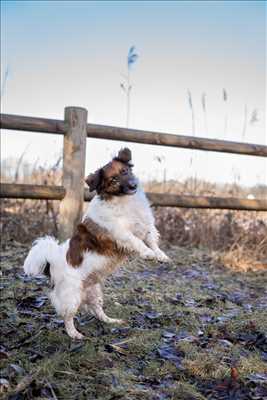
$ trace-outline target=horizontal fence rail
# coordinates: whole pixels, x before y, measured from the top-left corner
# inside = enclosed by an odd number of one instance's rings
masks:
[[[0,119],[0,125],[1,129],[15,130],[19,131],[40,132],[38,133],[60,134],[64,135],[67,130],[67,124],[62,120],[51,119],[32,117],[15,115],[5,114],[1,114]]]
[[[153,206],[162,206],[187,208],[218,209],[244,210],[257,211],[267,211],[267,200],[253,200],[249,199],[227,198],[197,196],[181,195],[154,193],[146,193],[147,196],[150,202]],[[62,200],[65,195],[65,190],[63,186],[30,185],[22,184],[11,184],[5,183],[1,185],[0,198],[36,199],[45,200]],[[84,201],[90,201],[94,196],[88,189],[84,189]]]
[[[132,142],[144,144],[167,146],[172,147],[193,149],[218,152],[231,153],[267,157],[267,146],[263,145],[237,142],[227,141],[214,139],[200,138],[193,136],[188,136],[139,130],[93,124],[86,124],[87,137],[92,138]],[[37,132],[41,133],[60,134],[64,135],[67,132],[68,126],[65,121],[61,120],[20,116],[16,115],[1,114],[1,128],[11,130]]]
[[[61,200],[65,197],[66,191],[64,187],[62,186],[34,185],[30,184],[19,184],[5,183],[1,183],[0,190],[0,198],[26,199],[47,200]]]
[[[71,236],[82,217],[83,200],[90,201],[94,195],[85,187],[83,179],[85,172],[86,138],[104,139],[181,148],[256,156],[267,157],[267,146],[263,145],[202,138],[197,137],[114,127],[87,123],[87,110],[80,107],[65,107],[64,120],[42,118],[5,114],[0,114],[0,128],[10,130],[57,134],[63,135],[63,171],[62,186],[15,184],[1,183],[0,198],[10,198],[52,200],[60,200],[59,215],[59,239],[64,240]],[[255,199],[226,198],[155,193],[146,193],[153,206],[183,207],[187,208],[222,209],[260,211],[267,211],[267,200]]]

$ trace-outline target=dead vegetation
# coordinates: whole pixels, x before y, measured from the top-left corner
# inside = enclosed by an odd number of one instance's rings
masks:
[[[229,267],[239,270],[266,268],[267,264],[267,217],[265,212],[214,210],[188,209],[159,207],[155,209],[156,222],[163,241],[180,246],[189,246],[206,249],[214,257],[215,261],[220,262]],[[41,234],[51,234],[57,236],[58,230],[57,222],[59,201],[18,200],[3,200],[2,205],[2,213],[1,228],[5,236],[5,241],[14,240],[24,243],[30,243]],[[160,182],[152,181],[145,184],[144,189],[149,192],[177,194],[189,194],[209,196],[245,198],[251,196],[262,199],[267,197],[267,186],[259,185],[249,188],[242,187],[236,183],[230,184],[219,184],[211,183],[195,178],[190,178],[182,182],[172,180]],[[37,167],[38,161],[32,167],[23,161],[24,152],[20,159],[9,169],[3,164],[2,181],[11,182],[15,179],[16,183],[25,183],[55,185],[59,185],[61,181],[61,156],[54,164],[47,168]]]
[[[173,261],[168,265],[132,260],[106,283],[106,308],[109,315],[128,320],[127,325],[122,327],[104,325],[89,315],[80,315],[75,322],[88,338],[81,342],[73,342],[65,333],[62,320],[56,315],[48,300],[46,292],[48,285],[46,278],[40,277],[33,279],[24,276],[21,267],[30,243],[37,237],[44,234],[57,234],[58,201],[4,200],[2,204],[2,215],[1,224],[2,236],[1,329],[3,340],[0,350],[0,362],[1,374],[0,386],[1,398],[10,400],[35,399],[88,399],[113,400],[117,399],[178,400],[258,400],[267,398],[267,312],[267,275],[266,271],[267,249],[267,221],[264,213],[159,208],[155,210],[156,221],[165,245],[165,250]],[[220,195],[220,187],[199,185],[199,194]],[[163,190],[188,193],[192,190],[190,181],[187,186],[165,186]],[[42,178],[37,174],[37,183],[55,183],[52,173],[48,178],[45,173]],[[237,195],[238,187],[230,188],[224,195]],[[161,191],[164,187],[155,185],[149,191]],[[247,196],[245,191],[239,194],[240,198]]]
[[[88,338],[81,342],[73,342],[65,333],[62,320],[56,315],[48,300],[46,292],[48,281],[42,277],[32,279],[24,276],[21,267],[28,246],[10,242],[2,252],[2,276],[1,329],[3,341],[0,349],[2,398],[11,400],[30,399],[141,399],[155,400],[176,399],[182,400],[223,399],[265,399],[267,391],[267,341],[266,337],[267,321],[266,272],[261,270],[240,273],[214,263],[206,251],[168,245],[166,250],[173,260],[169,265],[132,260],[106,283],[106,307],[109,315],[127,320],[127,324],[122,327],[104,325],[89,315],[80,315],[75,322]]]
[[[221,262],[225,266],[239,270],[243,270],[263,268],[267,268],[267,222],[266,213],[261,212],[253,212],[206,210],[189,210],[161,208],[155,211],[157,223],[162,236],[167,242],[183,246],[191,246],[207,249],[217,262]]]
[[[179,246],[192,247],[205,249],[213,256],[215,261],[219,262],[228,267],[243,271],[251,269],[267,268],[267,217],[265,212],[184,209],[160,207],[154,210],[157,226],[164,242]],[[2,207],[1,230],[6,238],[2,245],[13,240],[23,243],[30,243],[40,235],[47,234],[57,236],[58,230],[58,210],[59,202],[55,201],[21,200],[2,200]]]

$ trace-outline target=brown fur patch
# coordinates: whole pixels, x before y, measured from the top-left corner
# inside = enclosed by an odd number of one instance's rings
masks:
[[[100,186],[98,190],[98,193],[102,199],[107,200],[111,199],[114,196],[118,196],[127,194],[127,191],[131,182],[134,183],[137,181],[133,174],[130,166],[118,160],[114,159],[112,161],[102,168],[103,173],[102,177],[102,181]]]
[[[118,260],[110,259],[110,261],[106,264],[104,266],[100,271],[94,271],[87,276],[83,281],[83,289],[85,289],[89,287],[98,283],[102,283],[105,279],[107,277],[113,273],[118,267],[119,265]],[[122,261],[123,257],[119,260]]]
[[[107,230],[96,223],[90,218],[86,218],[84,221],[77,226],[77,231],[71,239],[69,244],[69,248],[67,254],[67,262],[74,267],[79,267],[83,260],[84,252],[88,251],[92,251],[97,253],[103,255],[119,260],[123,258],[129,254],[124,248],[118,246],[118,245]]]
[[[85,289],[98,283],[101,283],[103,279],[103,277],[99,272],[95,271],[91,273],[90,273],[88,277],[86,277],[83,281],[83,288]]]
[[[129,149],[125,148],[120,151],[117,157],[114,157],[112,161],[107,164],[93,173],[87,176],[85,181],[89,187],[90,191],[95,191],[99,194],[101,199],[106,200],[110,200],[114,196],[119,196],[133,194],[135,193],[137,186],[137,181],[135,177],[132,172],[133,164],[130,163],[131,157],[131,153]]]
[[[108,179],[121,174],[122,170],[126,168],[127,168],[123,162],[115,160],[113,160],[105,166],[103,168],[104,174],[104,178]]]

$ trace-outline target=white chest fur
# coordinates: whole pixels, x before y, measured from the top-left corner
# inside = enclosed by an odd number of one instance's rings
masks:
[[[101,200],[98,196],[94,198],[89,206],[84,218],[89,217],[93,219],[98,224],[106,228],[116,236],[120,237],[119,230],[126,230],[130,232],[141,239],[144,239],[151,225],[154,224],[154,219],[147,199],[141,189],[139,189],[136,194],[131,196],[115,197],[108,201]]]

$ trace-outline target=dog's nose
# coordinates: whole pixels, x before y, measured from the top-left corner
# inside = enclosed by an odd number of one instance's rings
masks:
[[[134,181],[130,181],[128,184],[129,189],[134,190],[137,188],[137,183]]]

